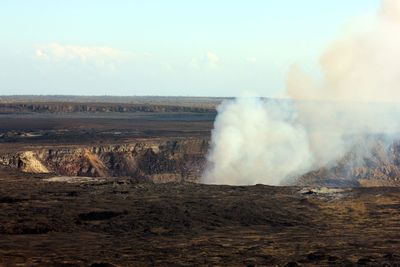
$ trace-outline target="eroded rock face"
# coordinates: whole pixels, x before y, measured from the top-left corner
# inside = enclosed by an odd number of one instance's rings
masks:
[[[57,147],[17,152],[19,153],[0,155],[0,164],[7,165],[16,168],[23,172],[36,173],[53,173],[66,176],[85,176],[96,177],[119,176],[144,177],[153,179],[158,182],[184,181],[193,181],[198,180],[205,165],[205,157],[208,147],[208,139],[194,139],[162,141],[162,140],[139,141],[135,143],[116,145],[109,145],[89,147]]]
[[[305,185],[334,186],[364,186],[368,187],[373,186],[400,186],[400,142],[398,141],[390,145],[379,142],[374,143],[368,151],[364,154],[356,154],[351,151],[341,159],[331,166],[318,169],[310,172],[300,177],[296,180],[296,184]]]
[[[130,177],[151,179],[156,182],[200,181],[201,175],[206,166],[206,157],[209,146],[209,138],[184,138],[175,140],[159,139],[147,139],[125,144],[115,144],[92,146],[53,147],[33,149],[0,155],[0,164],[8,166],[26,173],[53,173],[60,176],[101,177]],[[289,183],[296,185],[347,187],[372,186],[400,186],[400,143],[396,143],[388,147],[378,144],[365,157],[354,159],[354,155],[348,154],[332,166],[318,169],[305,174]]]
[[[35,152],[31,151],[25,151],[20,154],[18,162],[19,166],[18,166],[23,172],[38,173],[48,173],[50,172],[48,168],[43,164],[38,156]]]
[[[15,113],[31,112],[44,113],[71,113],[82,112],[89,113],[104,112],[108,113],[113,112],[123,113],[128,112],[132,113],[133,112],[195,112],[200,113],[215,112],[215,104],[204,104],[195,106],[159,104],[140,104],[108,103],[84,103],[62,102],[25,103],[21,102],[22,103],[0,103],[0,112]]]

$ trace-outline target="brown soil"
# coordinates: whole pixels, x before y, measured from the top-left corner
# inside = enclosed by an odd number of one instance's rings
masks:
[[[124,178],[83,180],[77,183],[47,182],[40,178],[7,177],[0,180],[0,266],[26,265],[31,266],[177,266],[210,265],[249,266],[254,265],[323,266],[380,265],[387,263],[396,266],[400,263],[400,188],[364,188],[340,190],[258,186],[246,187],[210,186],[195,184],[155,184],[148,182],[140,182]]]

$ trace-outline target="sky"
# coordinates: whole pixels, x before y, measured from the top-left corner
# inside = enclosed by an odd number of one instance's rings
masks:
[[[220,0],[185,1],[181,0],[34,0],[1,0],[0,7],[0,95],[29,94],[101,95],[223,96],[238,96],[247,91],[260,96],[275,97],[282,95],[285,87],[285,78],[291,65],[297,64],[318,76],[318,60],[324,50],[355,17],[376,12],[380,4],[379,0],[278,0],[240,0],[236,1]]]

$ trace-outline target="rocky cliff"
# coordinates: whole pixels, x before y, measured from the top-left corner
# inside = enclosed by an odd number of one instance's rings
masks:
[[[13,153],[7,153],[0,156],[0,164],[10,166],[18,169],[23,172],[38,173],[53,173],[57,175],[72,176],[88,176],[95,177],[118,176],[129,176],[139,178],[149,178],[153,180],[162,182],[175,181],[192,181],[197,180],[200,176],[205,164],[205,157],[208,147],[208,139],[196,138],[187,138],[189,139],[165,140],[144,140],[126,144],[79,147],[54,147],[35,149]]]
[[[0,155],[0,164],[28,173],[54,174],[60,176],[119,177],[131,177],[149,179],[157,182],[198,181],[206,164],[206,157],[209,145],[209,138],[193,138],[159,139],[146,139],[124,144],[116,144],[89,146],[61,146],[32,148]],[[362,155],[357,154],[353,151],[331,166],[320,168],[305,174],[289,183],[297,185],[324,186],[400,186],[400,142],[389,145],[377,142]]]
[[[375,140],[369,143],[357,145],[347,154],[338,161],[330,166],[323,167],[310,172],[298,178],[295,183],[301,185],[341,186],[400,186],[400,141],[392,143],[383,142],[378,140]]]
[[[82,103],[60,102],[49,102],[47,103],[0,103],[0,114],[5,113],[58,113],[121,113],[144,112],[184,112],[207,113],[215,113],[215,107],[212,105],[200,105],[195,107],[172,104],[167,105],[163,104],[132,104],[100,103]]]

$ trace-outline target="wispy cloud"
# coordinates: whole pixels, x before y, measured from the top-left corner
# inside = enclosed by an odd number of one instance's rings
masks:
[[[251,63],[256,63],[257,62],[257,58],[255,57],[246,57],[245,60],[246,62]]]
[[[199,57],[195,57],[191,59],[190,65],[194,68],[200,68],[204,67],[215,68],[219,66],[221,62],[221,61],[218,55],[213,52],[209,51],[202,57],[200,59]]]
[[[51,61],[78,61],[84,64],[94,64],[98,66],[104,66],[108,65],[122,62],[128,60],[134,56],[131,53],[119,50],[111,47],[105,46],[88,46],[68,45],[64,45],[56,42],[47,44],[39,45],[35,46],[35,57],[40,60]]]
[[[214,53],[210,51],[208,51],[206,57],[208,64],[212,67],[217,67],[220,63],[220,58]]]

